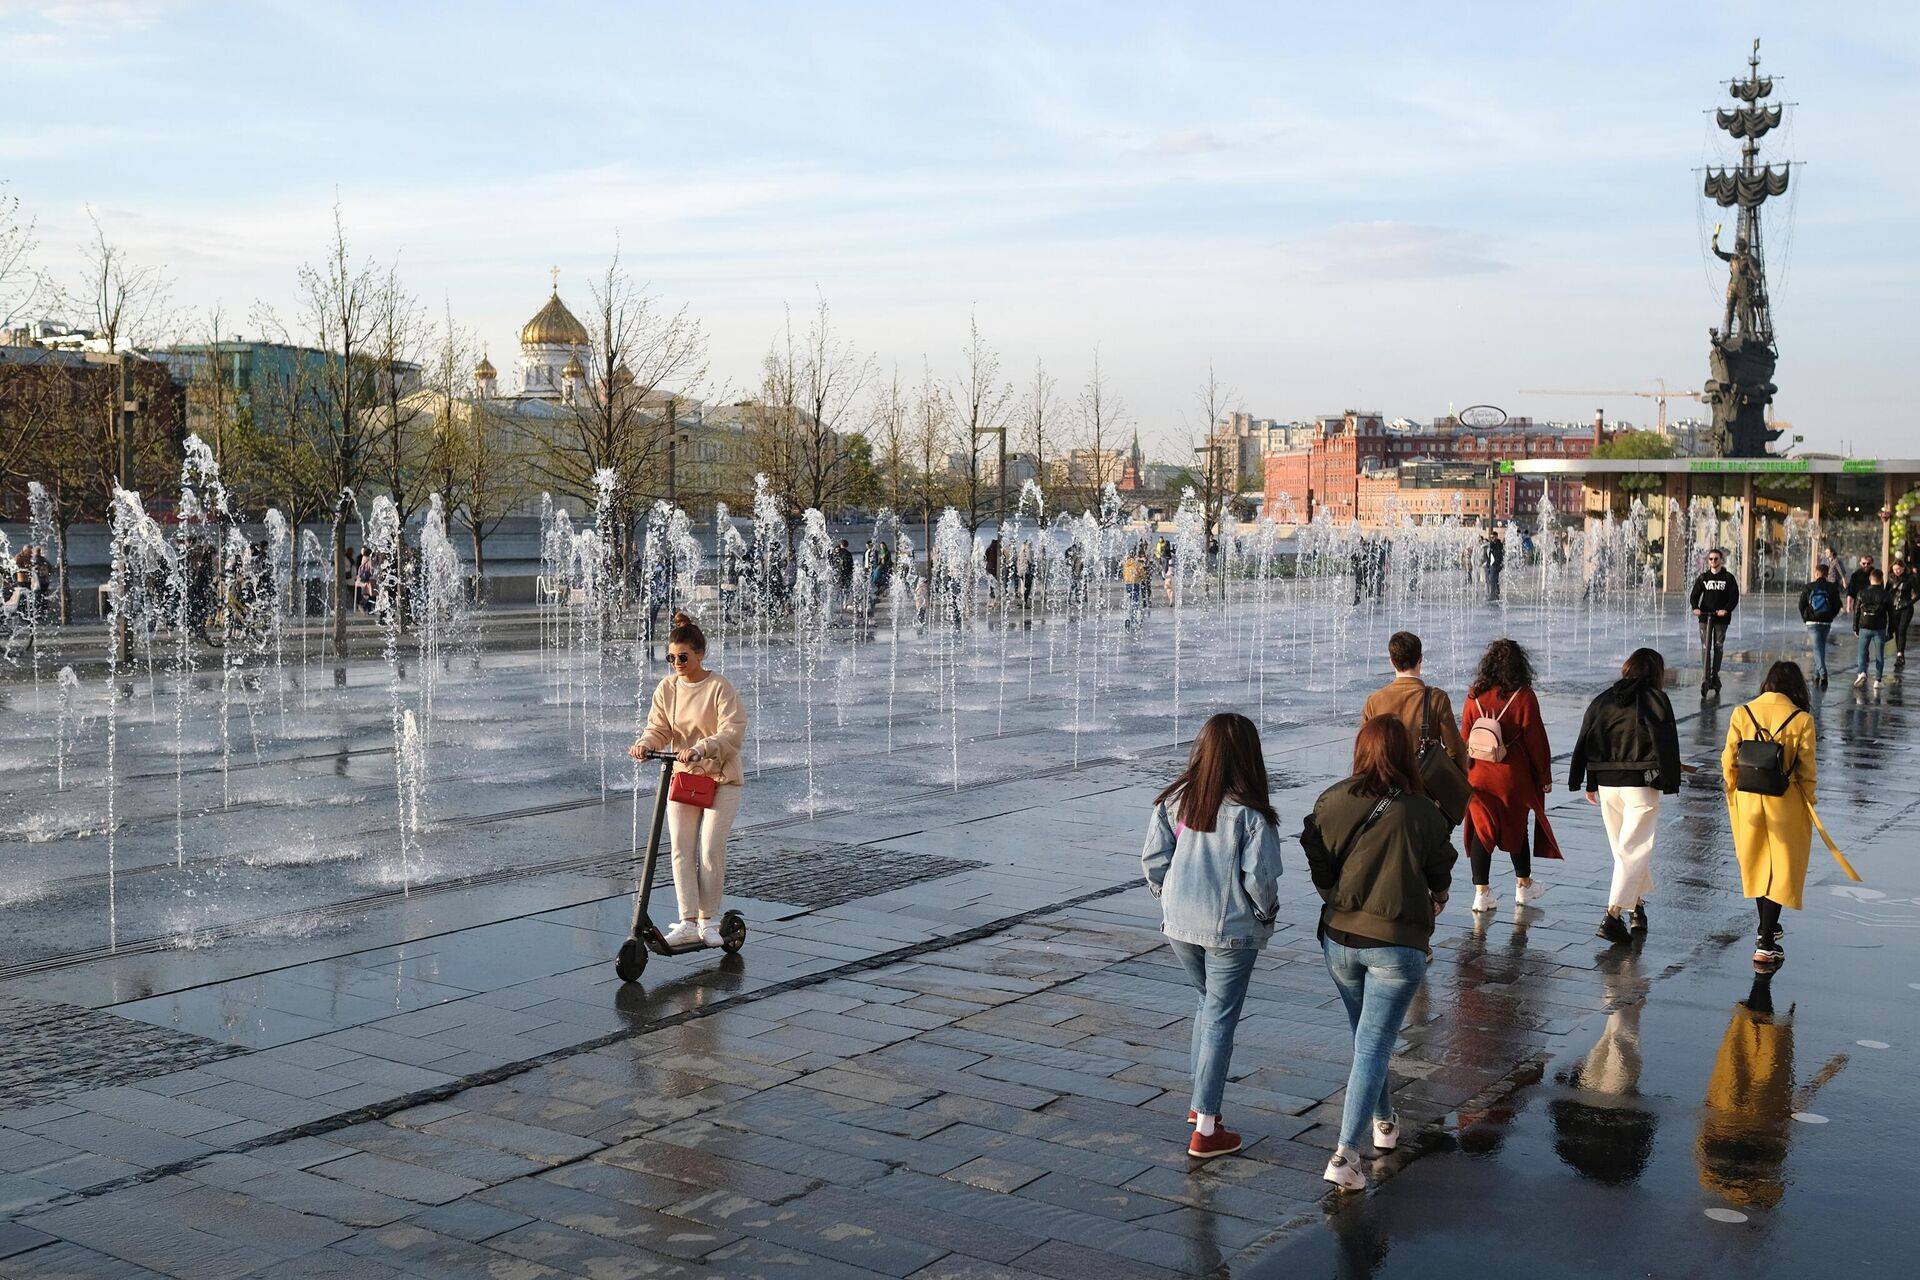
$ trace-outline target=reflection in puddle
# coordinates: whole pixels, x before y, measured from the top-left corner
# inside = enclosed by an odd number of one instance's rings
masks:
[[[1611,1185],[1634,1184],[1645,1171],[1653,1152],[1657,1121],[1652,1111],[1638,1104],[1643,1063],[1640,1023],[1650,985],[1640,972],[1639,939],[1632,949],[1603,961],[1601,973],[1609,1015],[1598,1040],[1577,1065],[1561,1075],[1558,1082],[1587,1096],[1554,1098],[1547,1109],[1555,1131],[1554,1150],[1566,1164],[1592,1180]]]
[[[1805,1110],[1817,1092],[1848,1063],[1846,1054],[1836,1054],[1800,1089],[1796,1090],[1794,1063],[1794,1007],[1776,1014],[1771,991],[1772,974],[1755,975],[1748,998],[1734,1007],[1708,1083],[1696,1153],[1702,1188],[1744,1208],[1768,1209],[1779,1203],[1786,1186],[1784,1167],[1789,1148],[1793,1112]]]

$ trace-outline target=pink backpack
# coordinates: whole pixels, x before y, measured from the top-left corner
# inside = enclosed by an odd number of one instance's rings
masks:
[[[1501,762],[1506,758],[1507,750],[1500,718],[1511,705],[1518,694],[1517,689],[1498,712],[1490,717],[1479,711],[1477,700],[1470,700],[1469,707],[1478,713],[1466,735],[1465,744],[1469,758],[1491,762]]]

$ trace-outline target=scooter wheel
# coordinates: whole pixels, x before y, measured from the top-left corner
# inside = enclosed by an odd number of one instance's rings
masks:
[[[743,916],[737,911],[727,911],[723,915],[720,925],[721,942],[722,949],[729,954],[734,954],[741,950],[747,938],[747,924]]]
[[[615,967],[618,977],[624,982],[633,982],[639,979],[646,967],[648,956],[647,948],[637,939],[629,938],[621,946],[617,955]]]

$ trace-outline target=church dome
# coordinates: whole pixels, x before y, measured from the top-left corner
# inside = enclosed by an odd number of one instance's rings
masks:
[[[482,357],[475,367],[474,373],[477,378],[488,379],[497,377],[497,371],[484,353]]]
[[[562,377],[578,379],[584,377],[585,371],[576,354],[570,356],[567,363],[562,370]]]
[[[538,313],[523,326],[519,334],[522,346],[583,346],[588,344],[589,336],[585,328],[560,300],[556,291]]]

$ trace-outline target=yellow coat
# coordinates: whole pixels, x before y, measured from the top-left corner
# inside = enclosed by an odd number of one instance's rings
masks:
[[[1768,691],[1732,712],[1722,758],[1723,778],[1730,821],[1741,872],[1744,897],[1765,897],[1793,909],[1801,909],[1812,838],[1811,810],[1815,800],[1817,779],[1815,726],[1809,714],[1799,713],[1781,734],[1780,727],[1797,709],[1786,696]],[[1776,797],[1735,791],[1735,761],[1737,744],[1754,737],[1754,722],[1781,740],[1793,777],[1786,794]]]

